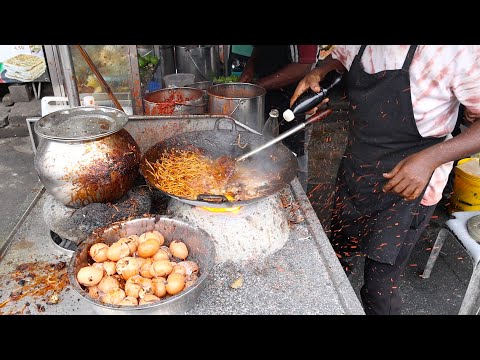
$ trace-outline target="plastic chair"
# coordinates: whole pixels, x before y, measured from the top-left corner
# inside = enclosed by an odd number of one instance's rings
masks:
[[[424,271],[422,275],[423,278],[429,278],[434,265],[439,255],[441,249],[448,235],[452,235],[466,250],[473,262],[473,270],[459,313],[460,315],[477,314],[479,310],[477,305],[480,294],[480,244],[475,241],[469,234],[467,228],[467,220],[476,215],[480,215],[480,211],[464,211],[451,213],[454,218],[446,221],[443,227],[439,232],[431,252]]]
[[[68,98],[66,97],[52,97],[46,96],[41,99],[41,115],[44,116],[54,111],[60,110],[62,109],[69,108],[68,102]],[[56,104],[56,102],[62,102],[62,104]]]

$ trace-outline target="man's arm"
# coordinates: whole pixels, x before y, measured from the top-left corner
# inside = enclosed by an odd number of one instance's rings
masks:
[[[276,72],[268,76],[262,78],[257,81],[256,84],[268,90],[274,89],[278,89],[288,85],[294,84],[301,79],[311,70],[312,64],[290,63]]]
[[[383,175],[389,180],[383,189],[386,192],[392,191],[408,200],[414,200],[420,195],[429,182],[434,170],[439,166],[445,163],[470,156],[472,154],[480,152],[480,121],[475,121],[465,131],[451,139],[435,145],[408,157],[400,162],[388,173]]]
[[[254,80],[255,61],[257,57],[257,52],[256,47],[254,47],[251,55],[247,62],[247,63],[239,79],[239,82],[243,82],[250,83]]]

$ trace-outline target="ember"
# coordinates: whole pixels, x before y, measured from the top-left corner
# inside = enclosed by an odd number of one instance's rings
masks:
[[[38,299],[41,298],[45,301],[50,301],[50,304],[57,303],[62,300],[58,296],[69,283],[68,279],[66,263],[62,261],[56,263],[36,262],[23,263],[17,266],[14,273],[11,274],[11,278],[21,286],[10,293],[8,298],[0,302],[0,308],[4,307],[9,303],[18,301],[27,296]],[[45,307],[37,305],[38,312],[43,307],[43,312]]]

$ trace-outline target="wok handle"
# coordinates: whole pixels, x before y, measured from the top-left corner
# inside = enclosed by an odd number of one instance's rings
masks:
[[[216,203],[227,202],[229,202],[229,200],[223,195],[202,194],[201,194],[200,193],[197,197],[197,200],[200,201],[204,201]]]
[[[316,113],[310,117],[306,122],[305,120],[305,126],[312,124],[318,121],[322,120],[331,114],[334,111],[331,109],[327,109]]]

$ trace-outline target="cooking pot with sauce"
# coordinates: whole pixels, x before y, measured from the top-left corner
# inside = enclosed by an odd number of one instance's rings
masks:
[[[158,90],[145,95],[143,99],[145,114],[148,115],[180,115],[205,114],[206,104],[203,91],[199,89],[186,87],[179,87],[177,88],[170,88]]]

